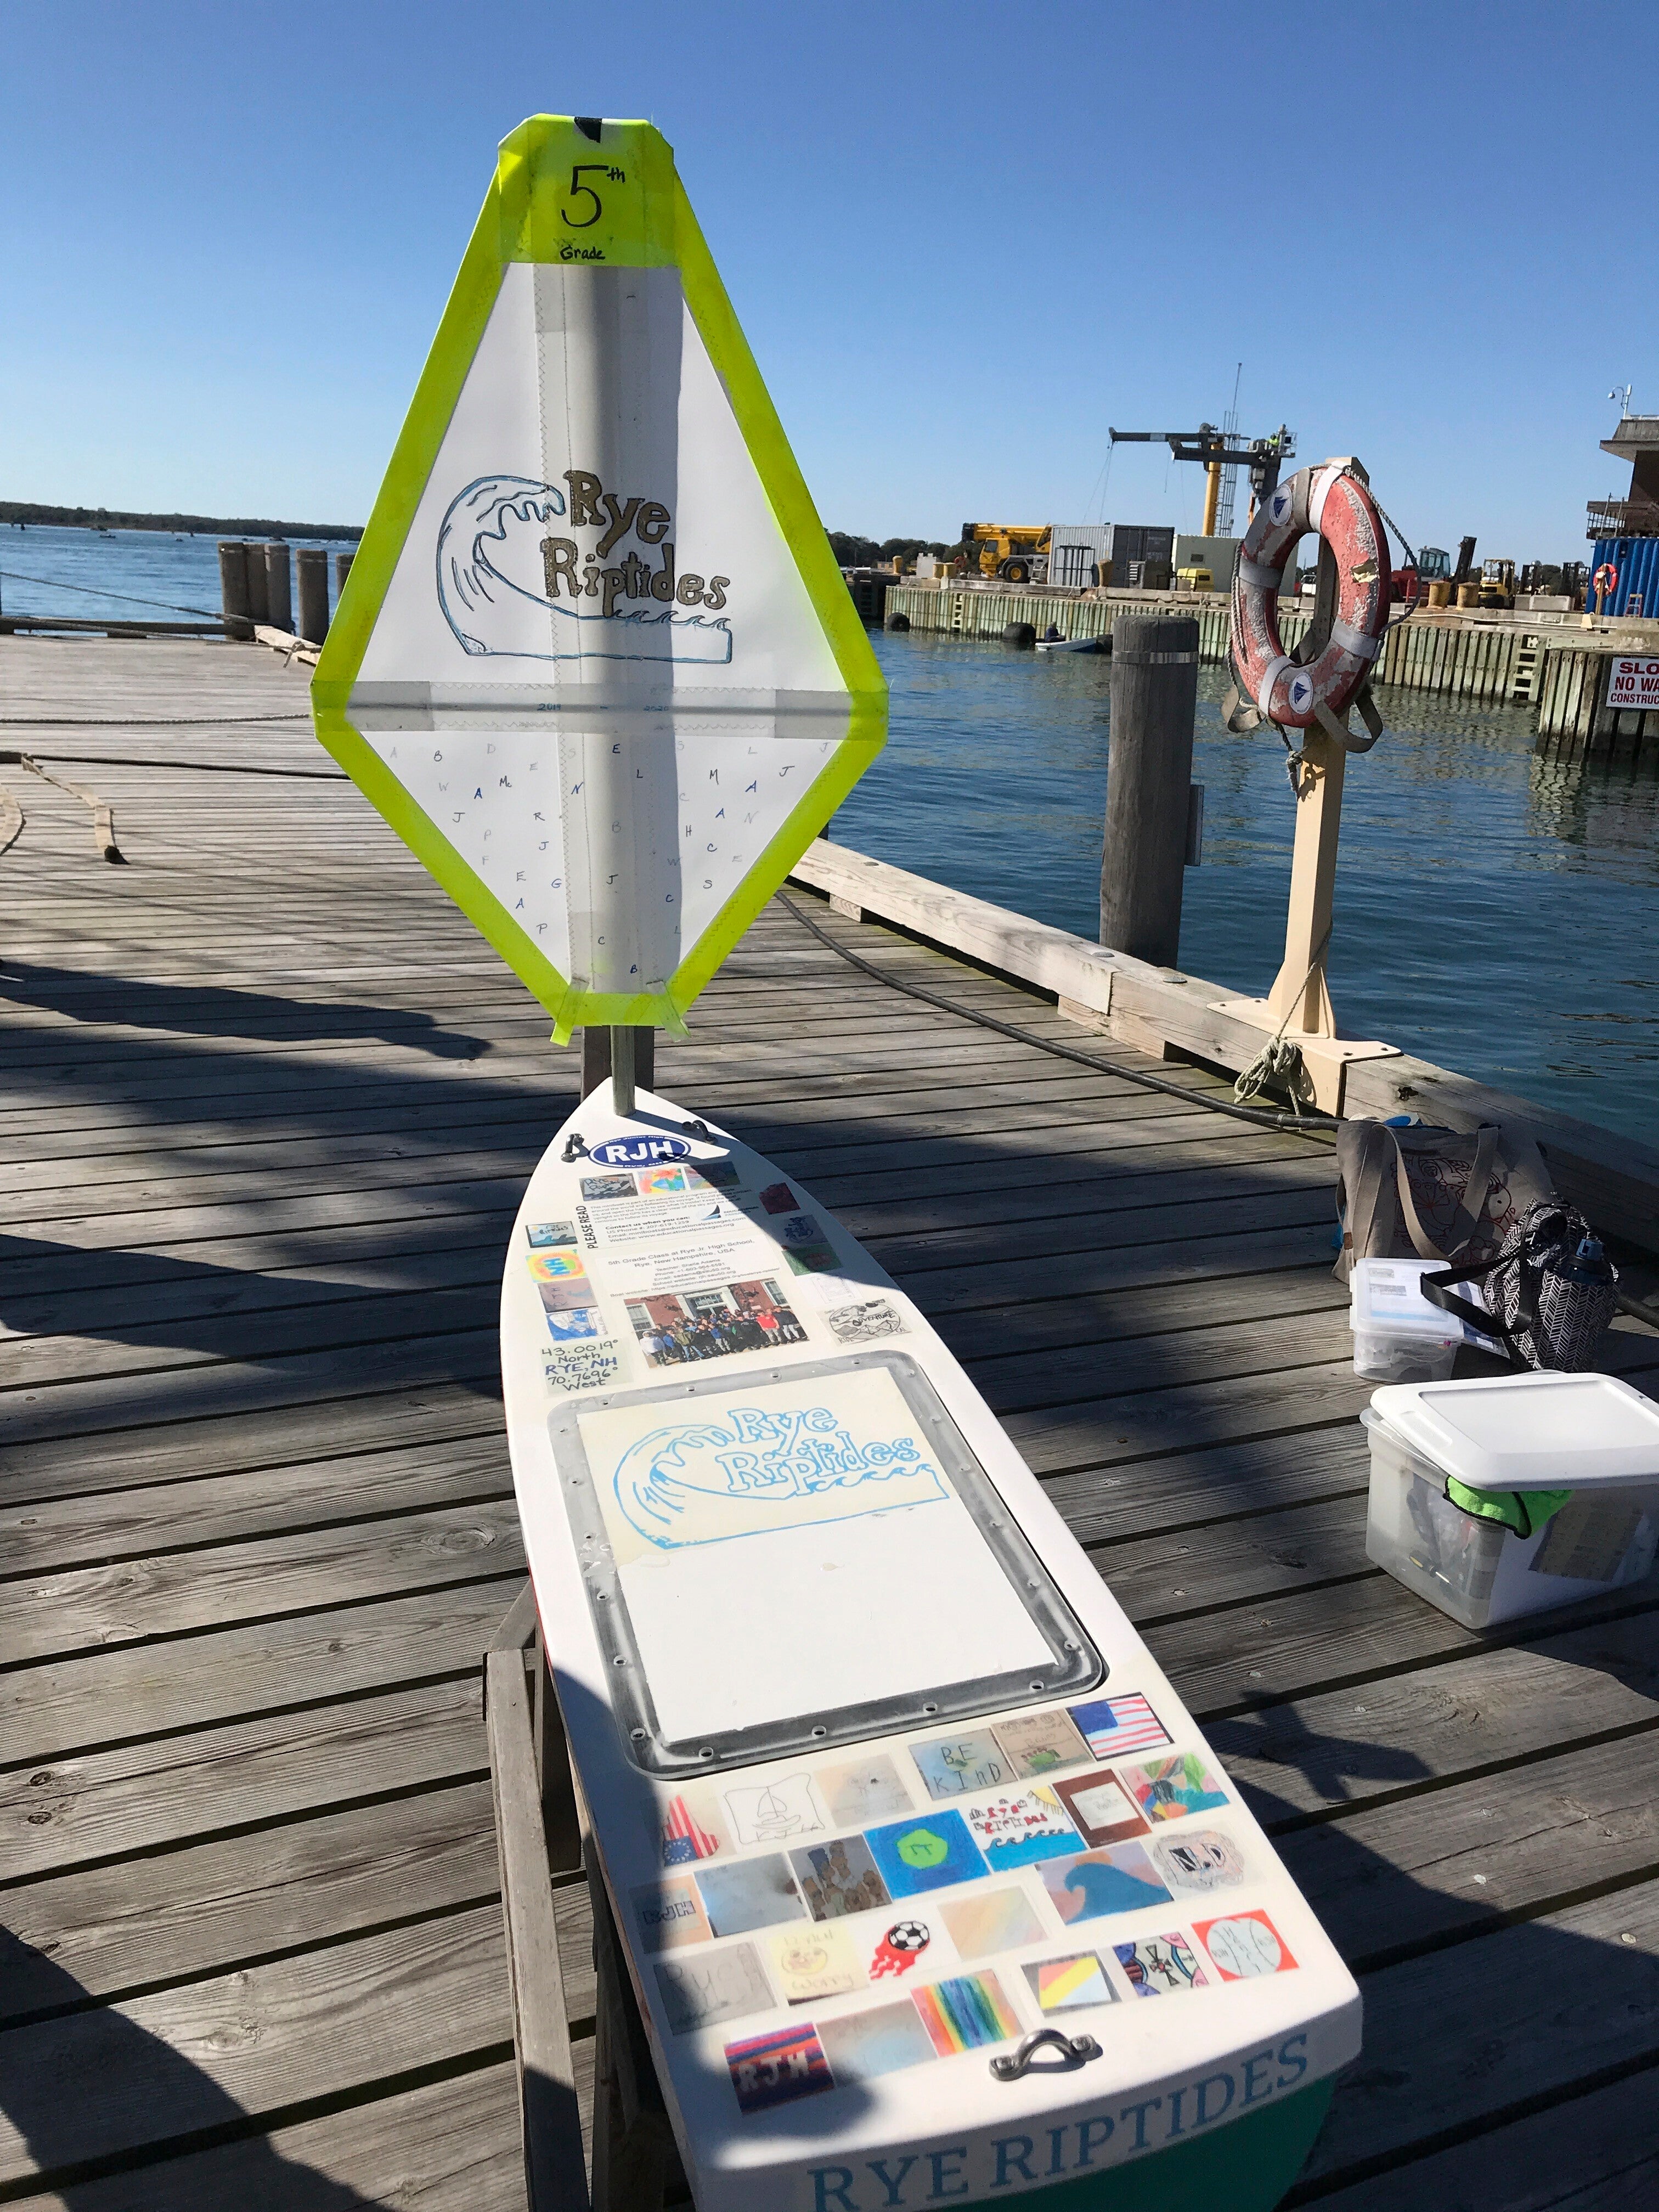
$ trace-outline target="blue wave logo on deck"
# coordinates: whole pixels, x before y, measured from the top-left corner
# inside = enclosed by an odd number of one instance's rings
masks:
[[[545,587],[542,528],[567,514],[566,495],[553,485],[511,474],[475,479],[450,502],[439,531],[435,551],[437,599],[453,635],[469,656],[555,659],[594,658],[725,665],[732,659],[732,636],[728,621],[678,611],[674,603],[624,613],[614,611],[616,599],[631,586],[616,580],[647,574],[636,555],[632,568],[574,570],[575,541],[556,541],[572,547],[568,580],[586,597],[590,572],[598,604],[591,613],[553,598]],[[525,611],[532,606],[551,620],[545,645],[525,643]],[[536,578],[534,585],[516,580],[515,570]]]
[[[602,1166],[634,1168],[649,1166],[690,1158],[690,1146],[684,1141],[674,1137],[654,1136],[608,1139],[593,1147],[589,1157],[592,1162]]]
[[[621,1512],[636,1533],[658,1549],[678,1548],[832,1522],[947,1498],[943,1478],[911,1435],[858,1441],[832,1407],[820,1406],[789,1412],[734,1407],[716,1419],[677,1423],[650,1433],[628,1449],[616,1468],[612,1484]]]

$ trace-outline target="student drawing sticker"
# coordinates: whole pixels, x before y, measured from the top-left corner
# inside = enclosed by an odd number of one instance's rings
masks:
[[[726,2045],[725,2055],[739,2107],[745,2114],[761,2111],[833,2087],[830,2067],[817,2035],[810,2023]]]
[[[737,1840],[742,1845],[782,1843],[803,1835],[821,1832],[828,1826],[823,1807],[811,1778],[804,1774],[779,1778],[765,1784],[736,1788],[726,1793],[726,1806]]]
[[[580,1254],[574,1249],[550,1247],[532,1250],[527,1257],[531,1276],[539,1283],[548,1283],[583,1277],[586,1273],[585,1264]]]
[[[912,1896],[974,1879],[987,1872],[985,1863],[959,1812],[936,1809],[926,1814],[870,1830],[866,1837],[877,1867],[894,1899]]]
[[[1144,1849],[1133,1844],[1103,1848],[1070,1858],[1048,1861],[1042,1869],[1043,1881],[1062,1920],[1068,1923],[1172,1902],[1170,1892],[1161,1881]]]
[[[1007,2040],[1018,2033],[1019,2023],[994,1973],[988,1972],[957,1978],[915,1990],[912,1999],[939,2055],[944,2057]]]
[[[1105,1761],[1127,1757],[1167,1744],[1170,1738],[1145,1695],[1134,1693],[1095,1700],[1070,1708],[1070,1714],[1096,1759]]]
[[[977,1799],[965,1806],[963,1814],[971,1835],[994,1872],[1073,1853],[1080,1838],[1053,1791],[1040,1788]]]
[[[1115,1774],[1097,1772],[1058,1780],[1052,1787],[1089,1846],[1095,1847],[1126,1841],[1149,1832],[1149,1822],[1127,1793]]]
[[[1146,1816],[1152,1821],[1168,1821],[1224,1808],[1229,1801],[1220,1786],[1199,1754],[1188,1753],[1148,1765],[1125,1769],[1124,1779]]]
[[[989,1731],[969,1731],[955,1737],[911,1747],[911,1754],[932,1799],[950,1799],[970,1791],[986,1790],[1008,1780],[1011,1766]]]
[[[1073,2010],[1108,2005],[1120,2001],[1099,1954],[1090,1952],[1027,1964],[1024,1971],[1032,1995],[1045,2018]]]
[[[868,1971],[872,1981],[889,1973],[897,1978],[908,1972],[931,1943],[931,1930],[927,1923],[915,1918],[894,1923],[877,1945]]]
[[[1234,1886],[1244,1880],[1245,1867],[1237,1845],[1222,1832],[1213,1829],[1194,1831],[1158,1841],[1152,1854],[1164,1879],[1176,1887],[1204,1891]]]
[[[1177,1931],[1114,1945],[1115,1954],[1137,1997],[1152,1997],[1208,1985],[1208,1979],[1191,1948]]]
[[[851,1937],[843,1928],[817,1925],[769,1937],[769,1946],[773,1968],[786,2002],[791,2005],[812,2002],[848,1993],[863,1985],[865,1977],[858,1963]]]
[[[1224,1983],[1262,1977],[1297,1968],[1297,1963],[1265,1911],[1254,1911],[1196,1923],[1197,1935]]]
[[[791,1863],[799,1886],[814,1919],[820,1922],[880,1907],[891,1902],[863,1837],[855,1835],[801,1848],[791,1854]]]
[[[664,1866],[687,1863],[714,1856],[720,1849],[720,1838],[696,1818],[684,1796],[677,1796],[670,1802],[661,1831],[661,1856]]]

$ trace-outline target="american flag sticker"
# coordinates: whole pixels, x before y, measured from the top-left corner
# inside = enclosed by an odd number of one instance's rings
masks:
[[[1097,1760],[1109,1760],[1164,1746],[1172,1740],[1144,1695],[1134,1693],[1090,1702],[1069,1708],[1071,1716]]]
[[[665,1866],[687,1863],[712,1857],[720,1850],[720,1838],[696,1820],[683,1796],[678,1796],[671,1801],[662,1830],[662,1863]]]

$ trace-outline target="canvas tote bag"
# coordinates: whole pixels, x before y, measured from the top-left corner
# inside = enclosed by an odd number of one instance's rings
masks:
[[[1334,1273],[1346,1283],[1356,1258],[1416,1256],[1427,1261],[1484,1262],[1496,1257],[1508,1235],[1530,1207],[1555,1196],[1543,1158],[1532,1139],[1490,1123],[1468,1133],[1416,1124],[1396,1127],[1372,1120],[1341,1123],[1335,1142],[1342,1245]]]

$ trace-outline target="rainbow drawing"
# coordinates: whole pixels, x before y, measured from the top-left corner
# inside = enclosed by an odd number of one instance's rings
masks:
[[[961,1977],[923,1987],[913,1992],[914,2002],[936,2051],[942,2057],[1010,2039],[1018,2033],[1018,2022],[994,1972]]]

